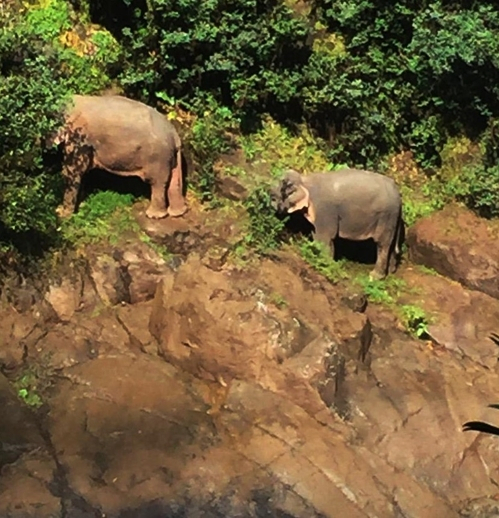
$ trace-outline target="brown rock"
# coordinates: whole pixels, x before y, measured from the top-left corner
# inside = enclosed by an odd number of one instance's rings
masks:
[[[56,466],[52,457],[47,452],[37,451],[24,457],[22,462],[4,467],[0,479],[0,516],[7,518],[60,518],[63,514],[63,507],[60,499],[51,492],[49,488],[54,487],[53,478]]]
[[[5,308],[0,313],[1,324],[0,325],[0,370],[12,372],[19,368],[23,364],[26,351],[26,341],[36,328],[37,322],[29,313],[20,313],[12,308]]]
[[[173,271],[159,254],[143,243],[139,245],[135,244],[123,252],[123,260],[127,265],[127,271],[130,278],[129,292],[130,294],[130,303],[134,304],[152,299],[156,291],[157,284],[164,276],[173,275]]]
[[[69,321],[74,314],[79,308],[82,301],[83,284],[80,278],[74,282],[68,278],[63,278],[59,284],[51,284],[45,296],[45,300],[50,304],[61,321]]]
[[[236,201],[240,201],[245,199],[248,194],[248,190],[243,183],[236,178],[235,177],[220,175],[217,181],[217,192],[222,196],[228,199]]]
[[[125,264],[122,264],[119,260],[107,254],[102,254],[90,261],[90,274],[94,283],[96,291],[104,304],[109,305],[114,305],[123,302],[130,302],[130,292],[129,294],[130,279]]]
[[[96,250],[88,257],[90,271],[96,290],[104,304],[115,305],[123,302],[134,304],[152,299],[158,283],[164,276],[173,274],[172,270],[163,258],[146,244],[141,241],[131,243],[124,251],[116,249],[104,251]]]
[[[409,230],[407,239],[410,257],[413,262],[427,266],[473,290],[477,290],[499,299],[499,224],[479,218],[469,211],[459,207],[451,206],[419,221]]]
[[[43,440],[36,425],[34,418],[29,408],[19,399],[7,380],[1,373],[0,375],[0,407],[2,410],[2,417],[0,420],[0,467],[5,464],[13,462],[22,452],[31,450],[44,444]]]

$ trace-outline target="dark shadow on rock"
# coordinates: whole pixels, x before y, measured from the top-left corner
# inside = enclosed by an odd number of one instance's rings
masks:
[[[233,495],[228,495],[215,498],[212,502],[205,504],[189,499],[182,503],[167,503],[160,500],[153,501],[134,508],[122,510],[111,518],[186,518],[190,516],[203,516],[203,518],[229,518],[235,516],[242,518],[294,518],[294,515],[276,508],[272,501],[275,496],[270,490],[255,489],[252,493],[248,502],[236,504],[232,501]],[[325,518],[321,515],[314,513],[313,518]],[[242,512],[242,507],[248,510]]]

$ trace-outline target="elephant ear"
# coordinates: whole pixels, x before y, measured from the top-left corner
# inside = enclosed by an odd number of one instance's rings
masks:
[[[310,195],[308,189],[302,185],[298,186],[295,191],[289,198],[289,202],[290,204],[288,210],[289,213],[309,208],[310,202]]]

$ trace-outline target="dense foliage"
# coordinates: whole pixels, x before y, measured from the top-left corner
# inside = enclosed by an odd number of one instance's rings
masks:
[[[485,216],[499,216],[499,163],[496,146],[499,108],[499,10],[491,0],[438,0],[418,2],[411,0],[219,0],[72,0],[71,5],[62,0],[41,0],[8,11],[4,30],[0,34],[0,123],[4,137],[0,143],[0,226],[19,237],[30,231],[52,236],[57,225],[53,210],[60,196],[58,174],[43,158],[43,138],[61,121],[57,116],[70,92],[97,92],[116,81],[131,96],[155,105],[158,100],[186,108],[198,116],[190,134],[191,145],[202,165],[197,182],[204,199],[211,198],[214,187],[213,166],[219,153],[229,150],[223,125],[233,130],[236,121],[248,133],[269,115],[292,129],[304,123],[316,137],[324,138],[329,163],[381,168],[398,152],[411,149],[418,164],[441,183],[427,192],[446,194],[441,199],[458,198]],[[474,155],[450,169],[444,156],[459,138],[467,138]],[[89,22],[101,24],[103,31]]]
[[[79,41],[74,29],[77,24],[65,0],[52,0],[41,6],[19,7],[9,10],[3,7],[4,27],[0,34],[0,124],[2,136],[0,142],[0,245],[12,240],[23,250],[33,252],[42,249],[46,243],[55,240],[57,225],[55,209],[61,197],[61,179],[57,171],[60,164],[45,153],[47,139],[60,124],[62,111],[72,92],[93,92],[108,85],[110,80],[103,71],[103,62],[109,62],[113,42],[107,32],[99,32],[101,46],[91,56],[84,54],[78,46]]]

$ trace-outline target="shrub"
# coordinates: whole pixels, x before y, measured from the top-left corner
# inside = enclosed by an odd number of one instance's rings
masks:
[[[207,100],[211,96],[220,104],[230,106],[245,114],[259,113],[273,104],[286,103],[297,96],[297,88],[302,74],[301,67],[307,54],[304,44],[308,33],[307,21],[297,16],[289,6],[280,1],[260,2],[253,0],[240,0],[236,2],[228,0],[150,0],[145,3],[90,0],[90,5],[95,19],[113,29],[123,45],[123,63],[120,81],[131,94],[152,103],[156,92],[162,91],[192,107],[197,113],[201,113]],[[120,10],[119,20],[114,19]]]
[[[228,153],[233,147],[233,138],[230,132],[236,130],[239,122],[228,108],[217,105],[215,101],[211,100],[209,108],[196,117],[187,135],[186,144],[191,148],[196,165],[194,175],[189,179],[191,184],[200,194],[203,201],[212,201],[214,196],[216,184],[216,173],[214,167],[221,154]]]
[[[282,240],[282,236],[285,224],[285,220],[279,219],[271,205],[271,201],[269,188],[266,184],[253,190],[244,202],[249,218],[249,227],[244,239],[244,243],[261,255],[266,254],[279,247]]]
[[[33,251],[53,241],[56,233],[57,222],[55,208],[62,194],[61,178],[57,173],[57,160],[49,161],[44,153],[45,140],[62,122],[61,114],[72,93],[94,91],[110,84],[109,78],[99,67],[104,60],[103,51],[107,52],[111,46],[111,39],[101,35],[97,38],[103,46],[91,55],[87,55],[66,45],[67,41],[61,38],[71,30],[73,21],[67,3],[62,0],[48,0],[40,4],[31,5],[21,10],[3,6],[4,27],[0,34],[0,123],[4,137],[0,141],[0,226],[3,230],[1,241],[10,240],[25,251]]]
[[[271,176],[278,177],[285,169],[292,168],[303,172],[326,171],[333,169],[333,165],[328,161],[325,143],[313,136],[304,124],[292,131],[268,116],[263,119],[261,128],[256,132],[250,135],[242,136],[239,140],[247,160],[253,162],[270,164]]]

